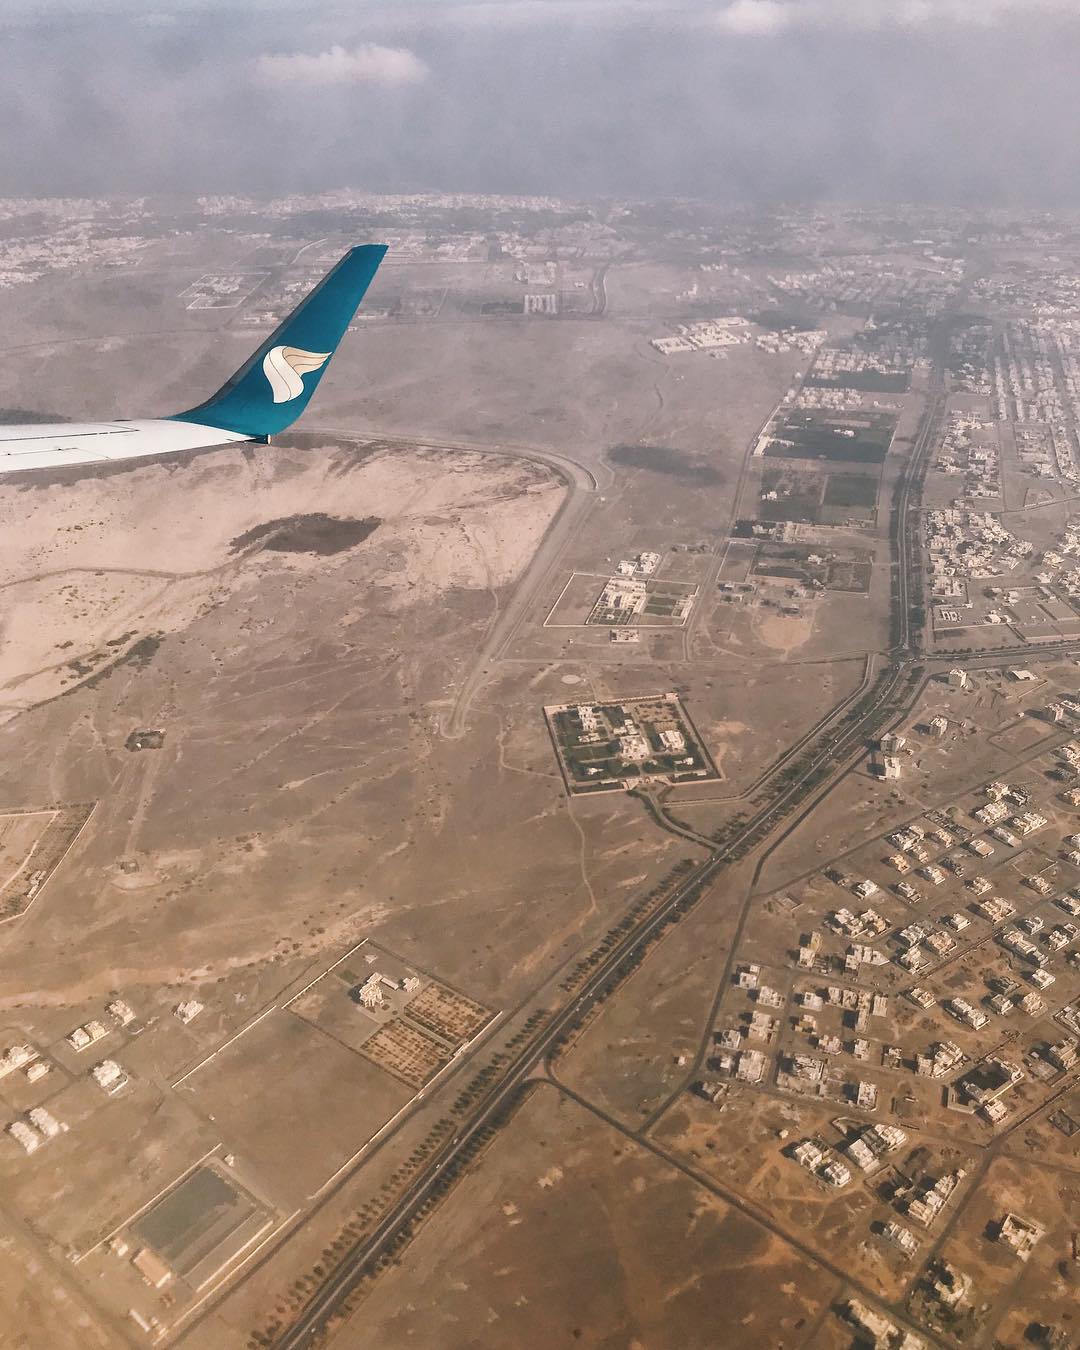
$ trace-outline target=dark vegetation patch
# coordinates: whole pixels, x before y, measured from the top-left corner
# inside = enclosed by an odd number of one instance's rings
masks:
[[[865,594],[869,592],[872,578],[873,564],[871,560],[855,558],[843,558],[830,561],[825,584],[827,589],[837,591],[847,591]]]
[[[799,409],[777,419],[765,451],[766,457],[816,459],[877,464],[883,462],[891,444],[897,421],[896,415],[873,413],[834,414],[820,411]]]
[[[139,639],[125,652],[109,660],[104,665],[96,666],[107,654],[102,651],[95,651],[85,658],[77,658],[67,663],[67,668],[80,678],[78,683],[63,691],[65,695],[81,688],[94,688],[112,675],[116,670],[129,665],[138,670],[144,669],[156,654],[162,643],[162,635],[152,634]]]
[[[256,526],[231,540],[231,552],[235,554],[257,546],[272,551],[291,553],[305,553],[327,556],[350,549],[360,544],[374,532],[382,522],[374,517],[359,519],[333,517],[320,512],[276,519]]]
[[[716,469],[682,452],[669,447],[659,446],[620,444],[609,450],[607,457],[611,463],[627,468],[642,469],[702,485],[711,485],[721,482],[721,475]]]
[[[865,593],[869,591],[872,574],[872,556],[866,553],[856,552],[839,553],[801,545],[764,543],[753,566],[754,574],[780,580],[791,580],[820,589]]]
[[[788,521],[800,523],[813,523],[818,522],[822,491],[822,476],[817,469],[802,472],[787,465],[778,466],[767,465],[763,472],[757,518],[767,521]]]
[[[133,645],[116,664],[133,664],[140,668],[144,668],[156,654],[162,643],[161,635],[147,635]]]
[[[131,732],[125,742],[125,748],[129,751],[134,752],[151,749],[161,749],[164,743],[165,734],[163,730],[155,729],[138,729]]]
[[[0,408],[0,425],[37,424],[44,424],[63,423],[66,419],[62,415],[58,414],[15,408]]]
[[[791,309],[769,308],[750,315],[751,320],[760,327],[776,332],[788,330],[801,331],[808,331],[816,327],[815,321],[806,311]]]
[[[818,523],[820,501],[818,496],[799,494],[773,501],[760,501],[758,519],[767,522]]]
[[[866,475],[828,474],[823,502],[828,506],[865,508],[872,510],[876,505],[878,490],[878,478]]]

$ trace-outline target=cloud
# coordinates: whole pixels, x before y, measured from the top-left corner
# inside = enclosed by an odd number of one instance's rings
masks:
[[[494,192],[589,197],[697,196],[722,201],[848,200],[1080,205],[1080,90],[1075,71],[1080,9],[1074,0],[814,0],[492,0],[351,0],[308,0],[141,0],[145,13],[172,13],[172,23],[137,24],[115,12],[137,0],[31,0],[55,16],[12,26],[6,17],[16,0],[0,0],[8,72],[0,84],[0,123],[19,132],[0,139],[0,178],[9,194],[95,196],[111,193],[297,193],[360,185],[371,192]],[[67,11],[92,4],[95,12],[76,22]]]
[[[770,36],[790,30],[827,29],[870,31],[897,29],[917,30],[946,27],[970,27],[987,28],[1005,22],[1044,16],[1075,14],[1075,0],[731,0],[716,16],[717,27],[724,33],[742,36]]]
[[[793,18],[792,7],[781,0],[735,0],[731,5],[717,16],[717,24],[721,29],[735,34],[762,35],[773,34],[792,25]]]
[[[263,83],[320,87],[357,84],[367,84],[385,87],[398,87],[416,84],[424,80],[429,72],[427,65],[411,49],[365,43],[349,49],[336,45],[321,53],[263,54],[255,62],[255,76]]]

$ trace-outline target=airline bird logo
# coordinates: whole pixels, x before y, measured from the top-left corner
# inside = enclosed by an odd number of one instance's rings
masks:
[[[290,346],[280,345],[269,350],[263,360],[263,371],[271,387],[274,403],[281,403],[297,398],[304,390],[302,375],[321,368],[329,358],[331,353],[317,353]]]

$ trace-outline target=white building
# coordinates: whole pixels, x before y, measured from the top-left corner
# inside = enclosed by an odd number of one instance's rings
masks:
[[[28,1113],[29,1120],[45,1138],[53,1138],[68,1128],[60,1122],[42,1105],[31,1109]]]
[[[664,748],[672,752],[683,752],[687,746],[684,734],[676,728],[660,730],[659,737]]]
[[[122,1089],[129,1080],[126,1074],[117,1062],[110,1059],[105,1059],[91,1070],[91,1075],[99,1087],[109,1095],[114,1095]]]
[[[370,1009],[383,1006],[384,998],[382,990],[382,980],[379,972],[373,972],[361,986],[358,997],[363,1007]]]
[[[8,1132],[23,1148],[27,1154],[31,1154],[42,1144],[42,1137],[32,1127],[22,1120],[15,1120],[6,1127]]]
[[[624,762],[633,763],[641,763],[649,758],[651,751],[646,737],[641,733],[636,731],[630,734],[623,735],[618,738],[618,755]]]

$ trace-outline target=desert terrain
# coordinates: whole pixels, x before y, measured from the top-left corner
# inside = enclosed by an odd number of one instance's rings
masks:
[[[329,1345],[837,1348],[862,1343],[858,1307],[886,1321],[885,1346],[1021,1345],[1041,1307],[1069,1322],[1072,1071],[1046,1058],[1072,1025],[1077,983],[1066,916],[1080,866],[1070,855],[1074,657],[1067,579],[1069,479],[1014,432],[1031,417],[993,404],[986,372],[1015,337],[993,302],[993,244],[963,253],[954,221],[693,213],[669,239],[642,205],[481,204],[467,229],[451,205],[402,199],[392,210],[391,251],[308,413],[280,439],[151,461],[0,479],[0,1181],[0,1312],[30,1350],[162,1344],[213,1350]],[[10,350],[0,380],[5,420],[167,415],[211,393],[349,243],[373,237],[373,211],[356,203],[95,204],[80,265],[47,261],[0,295]],[[1001,454],[1005,535],[967,506],[1016,586],[959,581],[947,515],[960,482],[982,510]],[[943,1220],[905,1253],[889,1237],[918,1197],[959,1169]],[[1043,813],[1030,842],[1007,843],[973,822],[987,799]],[[996,1236],[1010,1212],[1041,1229],[1027,1264]],[[986,1292],[944,1313],[940,1261]],[[861,1171],[859,1144],[881,1122],[904,1134]],[[1054,977],[1036,1000],[1015,918]],[[1000,355],[975,341],[961,306],[984,309]],[[959,1043],[946,1079],[932,1047]],[[131,247],[101,262],[121,223]],[[978,1094],[1005,1094],[1006,1120]]]

